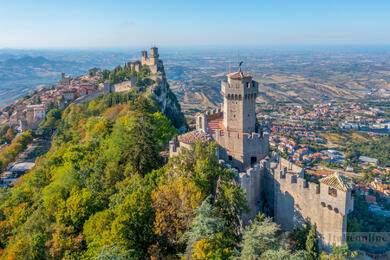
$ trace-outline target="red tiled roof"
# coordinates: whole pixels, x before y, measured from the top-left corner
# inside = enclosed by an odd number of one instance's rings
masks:
[[[218,129],[223,130],[225,130],[225,128],[223,124],[223,116],[216,118],[208,121],[207,123],[208,127],[208,131],[210,134],[214,134]]]

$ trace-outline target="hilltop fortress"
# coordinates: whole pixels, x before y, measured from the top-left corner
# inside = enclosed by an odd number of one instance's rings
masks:
[[[332,244],[339,245],[345,242],[345,237],[347,226],[347,214],[353,210],[353,202],[350,185],[346,179],[336,173],[320,180],[320,185],[313,183],[308,183],[304,178],[304,169],[284,159],[276,153],[269,154],[269,135],[260,131],[256,123],[256,114],[255,109],[258,90],[258,84],[249,74],[242,72],[240,67],[238,71],[227,75],[227,81],[221,81],[221,93],[223,97],[223,103],[219,109],[197,114],[196,119],[196,130],[183,134],[170,142],[170,157],[180,153],[181,149],[189,149],[197,141],[207,142],[214,141],[218,143],[220,147],[218,153],[220,162],[233,169],[241,186],[245,190],[250,212],[242,218],[245,225],[260,212],[272,217],[286,231],[293,231],[294,227],[302,227],[306,221],[316,224],[321,247],[327,251]]]

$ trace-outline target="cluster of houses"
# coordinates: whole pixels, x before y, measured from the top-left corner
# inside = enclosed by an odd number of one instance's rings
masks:
[[[364,196],[365,200],[369,205],[369,210],[377,214],[382,215],[386,217],[390,217],[390,210],[386,208],[382,205],[378,203],[377,198],[383,198],[390,202],[390,189],[389,184],[384,184],[381,180],[380,178],[376,177],[374,179],[368,186],[360,184],[356,184],[354,190],[357,193],[362,196]]]
[[[307,129],[309,128],[305,125],[300,124],[302,123],[284,122],[265,122],[265,124],[269,127],[273,134],[274,133],[280,134],[283,135],[291,136],[293,135],[306,140],[319,143],[323,143],[325,141],[324,140],[318,137],[312,129]]]
[[[314,162],[318,162],[325,161],[325,162],[342,164],[344,161],[344,153],[333,149],[325,150],[318,152],[311,150],[307,144],[298,144],[297,142],[290,138],[279,136],[275,134],[270,134],[270,146],[278,150],[282,154],[287,154],[296,164],[300,165],[305,163]]]
[[[275,105],[267,105],[263,107],[264,110],[273,111],[271,114],[271,118],[283,119],[288,120],[291,122],[300,121],[312,122],[315,121],[326,122],[326,124],[322,125],[323,130],[328,130],[334,128],[361,130],[368,131],[390,133],[390,120],[377,117],[385,112],[377,108],[373,107],[364,108],[363,105],[352,102],[346,102],[344,103],[334,103],[316,104],[308,109],[298,104],[291,104],[279,106]]]
[[[60,79],[57,84],[47,88],[41,88],[24,98],[16,101],[9,105],[3,108],[0,108],[0,127],[7,124],[10,125],[20,132],[30,129],[37,129],[41,121],[45,118],[49,103],[55,103],[59,105],[59,107],[63,108],[70,103],[78,99],[92,94],[100,90],[96,83],[102,78],[100,69],[94,68],[89,70],[87,74],[72,79],[71,76],[62,73]],[[104,86],[100,86],[101,89]]]

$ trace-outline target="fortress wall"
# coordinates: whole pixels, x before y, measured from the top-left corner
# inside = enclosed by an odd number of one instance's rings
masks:
[[[246,172],[242,172],[238,174],[238,178],[242,189],[246,190],[246,197],[250,211],[243,216],[243,220],[244,224],[248,224],[249,220],[254,219],[263,206],[262,185],[264,170],[259,164],[255,164],[252,168],[247,169]]]
[[[295,174],[289,173],[287,166],[280,170],[282,163],[277,166],[271,165],[275,168],[270,167],[266,174],[272,176],[274,189],[273,198],[274,203],[273,208],[275,221],[280,224],[283,230],[292,232],[295,227],[302,227],[307,219],[312,224],[316,223],[322,247],[329,248],[331,244],[341,245],[343,238],[343,233],[346,232],[346,215],[343,214],[342,211],[336,212],[333,207],[328,207],[330,201],[321,199],[324,195],[318,184],[312,183],[308,183],[302,178]],[[338,199],[338,203],[345,203],[345,199],[341,195]],[[269,177],[267,180],[270,181]]]
[[[269,140],[268,135],[264,135],[263,137],[258,133],[252,133],[252,135],[247,134],[243,134],[243,138],[244,148],[245,154],[253,155],[258,157],[257,160],[258,162],[262,159],[268,154],[269,148]]]
[[[269,145],[268,140],[268,136],[261,137],[261,135],[257,133],[247,134],[239,134],[238,132],[234,132],[217,130],[214,136],[217,143],[221,146],[224,151],[221,151],[221,158],[227,161],[228,159],[227,153],[233,157],[233,162],[229,162],[235,167],[237,167],[240,169],[247,168],[251,166],[251,157],[256,157],[256,161],[258,162],[265,157],[268,153]]]
[[[118,83],[113,86],[114,92],[126,92],[130,90],[131,88],[135,86],[136,77],[131,77],[131,80],[126,81],[119,83]]]
[[[243,144],[240,140],[239,136],[237,132],[231,132],[227,131],[223,132],[221,130],[217,130],[214,136],[215,139],[217,143],[221,146],[221,150],[220,155],[221,155],[221,159],[223,159],[234,167],[241,169],[243,168]],[[228,154],[232,157],[232,160],[229,160]]]

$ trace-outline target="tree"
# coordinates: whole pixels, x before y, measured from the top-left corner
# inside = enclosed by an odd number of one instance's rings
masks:
[[[62,259],[77,258],[83,248],[84,241],[84,237],[81,233],[77,233],[72,226],[66,226],[63,224],[56,224],[54,228],[54,232],[50,241],[47,242],[46,245],[49,246],[49,252],[50,256],[56,259]]]
[[[45,245],[46,241],[46,237],[45,234],[39,233],[37,234],[35,234],[31,239],[31,258],[35,260],[41,259],[45,259],[47,256],[45,251],[46,247]]]
[[[255,259],[262,258],[263,253],[267,252],[269,250],[277,250],[281,248],[281,242],[280,244],[281,237],[279,237],[277,233],[280,231],[279,226],[275,223],[269,218],[267,218],[262,221],[255,220],[246,228],[243,234],[242,249],[240,259]]]
[[[111,230],[112,240],[119,245],[123,246],[128,250],[132,250],[131,255],[137,259],[143,259],[147,257],[147,251],[154,241],[153,221],[154,217],[154,211],[151,205],[150,191],[145,187],[141,187],[126,197],[125,201],[118,208],[117,216],[113,222],[112,221]]]
[[[218,233],[212,238],[204,238],[198,241],[194,246],[194,251],[191,256],[195,259],[204,259],[208,260],[215,259],[230,259],[233,254],[233,248],[228,245],[231,243],[226,243],[226,239],[222,233]]]
[[[306,244],[306,249],[307,253],[305,257],[306,259],[310,260],[314,260],[319,259],[319,254],[318,239],[316,231],[316,224],[314,224],[311,228],[307,237]]]
[[[306,248],[306,244],[307,238],[311,228],[310,222],[308,221],[306,221],[305,226],[302,228],[294,228],[293,233],[293,238],[297,244],[297,248],[300,250],[305,250]]]
[[[199,207],[204,197],[201,191],[190,178],[181,177],[167,183],[161,183],[158,187],[152,194],[152,205],[156,212],[155,221],[154,223],[156,235],[161,239],[167,241],[168,250],[172,250],[174,252],[180,252],[185,248],[181,238],[188,228],[195,209]]]
[[[221,217],[215,216],[216,212],[215,208],[210,203],[211,195],[204,200],[199,208],[195,210],[197,216],[193,219],[191,224],[190,229],[184,236],[189,240],[187,246],[192,253],[192,257],[205,259],[213,257],[222,253],[227,254],[231,252],[231,250],[226,250],[223,244],[220,232],[222,231],[224,225],[224,221]]]
[[[349,245],[345,244],[341,246],[332,246],[332,251],[333,251],[329,256],[329,260],[344,260],[351,259],[355,258],[358,254],[358,252],[356,251],[351,251],[348,246]]]
[[[177,129],[173,126],[171,121],[160,112],[155,112],[152,116],[152,122],[154,134],[156,139],[159,140],[159,145],[161,148],[173,138],[177,133]]]
[[[139,258],[132,257],[130,256],[131,250],[127,250],[122,246],[110,245],[105,247],[104,247],[99,254],[95,259],[96,260],[128,260],[126,259],[134,260]]]
[[[9,127],[5,135],[5,140],[6,138],[7,142],[11,142],[15,136],[16,135],[16,131],[12,128],[14,127]]]
[[[58,211],[56,218],[59,223],[64,223],[64,224],[73,226],[77,230],[81,231],[84,223],[97,209],[96,200],[91,192],[84,188],[80,190],[74,187],[70,193],[70,195],[67,200],[60,203]]]
[[[215,216],[216,212],[215,208],[210,203],[211,195],[204,200],[199,208],[194,211],[197,215],[192,221],[190,228],[186,235],[190,244],[191,245],[204,238],[211,238],[218,232],[222,230],[224,224],[224,220],[221,217]]]
[[[83,232],[88,248],[88,252],[85,254],[91,258],[93,257],[106,246],[113,244],[111,233],[111,225],[114,219],[115,219],[115,215],[113,211],[109,209],[102,211],[98,212],[92,216],[84,223]]]
[[[112,149],[120,149],[122,152],[122,158],[118,159],[126,161],[126,171],[130,173],[137,173],[144,175],[154,169],[161,165],[162,160],[159,154],[159,148],[157,139],[152,129],[151,120],[149,116],[139,112],[133,113],[129,112],[126,116],[119,118],[117,123],[115,124],[111,140],[112,144]]]

